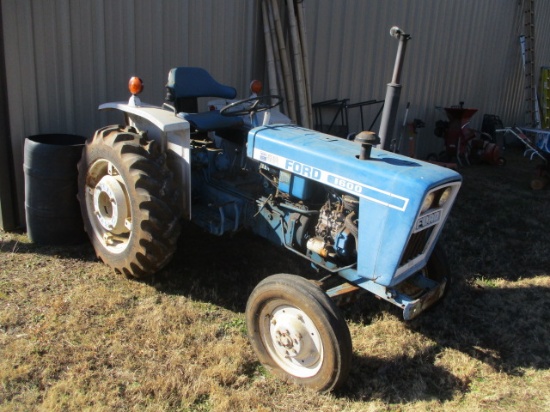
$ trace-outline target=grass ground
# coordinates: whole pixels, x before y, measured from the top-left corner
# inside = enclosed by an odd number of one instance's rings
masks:
[[[215,238],[185,226],[176,257],[167,268],[148,282],[133,281],[114,274],[97,260],[89,244],[60,247],[34,245],[24,234],[0,232],[0,410],[5,411],[119,411],[297,411],[533,411],[550,410],[550,190],[532,191],[528,186],[535,164],[511,149],[506,155],[509,164],[502,168],[478,165],[460,169],[465,182],[442,238],[455,278],[451,293],[436,307],[411,322],[402,321],[400,311],[367,295],[345,311],[354,344],[353,365],[347,385],[333,394],[320,394],[277,381],[258,363],[247,340],[244,313],[247,296],[261,279],[273,273],[288,272],[309,276],[310,270],[304,262],[261,240],[242,234],[229,238]]]

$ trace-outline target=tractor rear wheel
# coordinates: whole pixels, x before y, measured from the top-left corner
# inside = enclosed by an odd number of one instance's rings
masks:
[[[175,211],[175,192],[172,186],[172,180],[165,163],[165,158],[154,141],[149,141],[132,127],[109,126],[97,131],[92,140],[87,142],[78,166],[79,200],[85,228],[99,258],[118,272],[136,278],[144,278],[158,271],[168,263],[174,252],[180,229],[178,215]]]
[[[249,297],[246,310],[246,317],[249,339],[261,363],[285,380],[320,391],[329,391],[337,388],[346,380],[350,370],[352,351],[351,337],[346,322],[337,306],[318,286],[301,277],[287,274],[277,274],[269,277],[260,282]]]

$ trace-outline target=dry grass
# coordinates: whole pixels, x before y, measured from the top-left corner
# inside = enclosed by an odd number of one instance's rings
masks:
[[[146,411],[245,411],[249,410],[282,411],[404,411],[408,410],[527,411],[550,410],[550,271],[550,188],[533,193],[528,186],[533,164],[516,152],[509,152],[507,167],[475,166],[462,169],[465,183],[443,237],[455,277],[454,288],[445,301],[413,322],[401,322],[399,311],[368,296],[345,310],[354,343],[353,367],[347,384],[335,394],[320,394],[282,383],[268,375],[254,357],[245,335],[244,308],[248,294],[263,277],[280,271],[310,275],[307,264],[259,239],[243,234],[230,238],[214,238],[186,226],[176,258],[163,273],[148,282],[136,282],[116,275],[96,261],[91,246],[49,247],[30,244],[26,235],[0,232],[0,410],[97,411],[127,410]]]

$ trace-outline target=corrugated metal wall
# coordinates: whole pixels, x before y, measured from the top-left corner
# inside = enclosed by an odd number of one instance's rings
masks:
[[[396,25],[412,35],[412,40],[408,43],[402,78],[401,104],[395,131],[400,134],[407,100],[411,102],[408,119],[419,118],[425,121],[427,127],[419,130],[419,155],[442,148],[442,140],[432,135],[435,120],[446,116],[434,107],[456,105],[462,100],[466,106],[480,109],[472,119],[472,126],[480,128],[483,114],[497,114],[509,125],[524,123],[523,73],[519,37],[522,31],[521,0],[420,0],[414,1],[392,0],[347,0],[341,1],[317,0],[314,7],[308,7],[308,37],[311,41],[313,101],[349,98],[351,103],[372,99],[384,99],[386,85],[391,79],[398,42],[389,36],[389,28]],[[537,67],[550,64],[550,32],[547,24],[550,16],[550,1],[536,1],[536,27]],[[358,112],[350,111],[352,129],[360,128]]]
[[[255,0],[209,0],[193,1],[171,0],[158,1],[146,0],[52,0],[2,0],[9,105],[19,204],[22,213],[24,192],[22,164],[24,140],[27,136],[46,133],[74,133],[88,136],[102,124],[120,122],[118,117],[109,118],[97,111],[98,104],[107,101],[128,99],[127,82],[131,75],[139,75],[146,82],[142,101],[162,104],[168,71],[172,67],[185,65],[206,67],[220,82],[235,86],[240,95],[245,95],[251,78],[260,76],[263,71],[262,58],[258,67],[254,51],[258,45],[263,47],[263,38],[256,35],[258,18]]]
[[[2,6],[10,123],[20,209],[23,210],[23,147],[25,136],[42,133],[74,133],[88,135],[103,123],[118,121],[96,111],[100,102],[127,99],[126,83],[129,76],[135,74],[143,78],[146,87],[141,100],[162,103],[167,72],[172,66],[185,65],[206,67],[220,82],[234,85],[241,96],[246,95],[250,79],[264,76],[263,38],[258,0],[92,0],[1,0]],[[385,97],[385,84],[390,81],[397,44],[388,34],[390,26],[397,25],[413,35],[407,50],[402,81],[403,87],[398,123],[402,122],[405,103],[411,101],[409,119],[420,118],[426,122],[426,128],[421,130],[419,153],[424,154],[443,144],[432,135],[433,124],[439,116],[433,107],[457,104],[461,101],[480,110],[473,123],[479,127],[483,113],[498,114],[509,124],[523,121],[523,81],[518,36],[521,31],[521,1],[517,0],[305,0],[313,102],[334,98],[349,98],[351,102]],[[550,64],[550,37],[545,24],[550,19],[550,2],[537,2],[537,67]],[[351,112],[351,129],[359,127],[358,113]]]

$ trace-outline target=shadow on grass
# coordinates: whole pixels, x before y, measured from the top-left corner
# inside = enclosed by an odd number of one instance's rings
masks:
[[[386,403],[404,403],[437,400],[441,402],[453,399],[457,392],[464,393],[468,391],[469,381],[460,379],[445,369],[436,365],[438,356],[442,348],[435,346],[424,351],[420,354],[412,357],[406,356],[395,357],[390,360],[373,358],[354,356],[352,369],[348,380],[345,385],[336,395],[348,398],[354,401],[366,401],[374,399],[378,399]]]
[[[9,239],[0,239],[0,253],[35,254],[49,256],[59,256],[65,258],[74,258],[89,262],[98,261],[92,246],[88,240],[84,240],[73,244],[43,244],[30,242],[24,232],[20,231],[10,233]],[[16,239],[21,237],[21,240]]]
[[[469,378],[455,375],[439,365],[437,360],[447,349],[454,349],[490,366],[496,371],[512,375],[521,375],[525,368],[544,369],[550,368],[550,332],[546,327],[550,319],[550,286],[496,287],[491,277],[477,283],[471,271],[457,279],[447,299],[418,318],[405,324],[407,328],[434,341],[429,347],[413,355],[384,358],[354,355],[350,377],[342,389],[335,393],[337,397],[353,400],[379,399],[391,403],[453,399],[456,394],[469,392]],[[307,261],[246,232],[229,237],[216,237],[206,234],[193,225],[185,225],[174,260],[164,270],[147,282],[163,293],[186,296],[193,299],[218,305],[243,314],[250,291],[264,278],[275,273],[290,273],[310,277],[317,277]],[[93,261],[96,257],[90,244],[70,246],[43,246],[9,240],[2,243],[1,253],[34,253]],[[345,309],[346,318],[352,322],[368,324],[384,312],[401,317],[400,310],[366,293],[357,303]],[[451,257],[455,267],[460,265],[461,253]],[[504,256],[505,263],[514,257]]]
[[[447,349],[454,349],[490,366],[496,371],[512,375],[522,375],[524,368],[545,369],[550,368],[550,332],[546,327],[550,320],[550,288],[540,286],[500,288],[493,285],[490,278],[481,285],[474,282],[471,277],[457,279],[447,299],[418,318],[404,325],[412,331],[419,333],[433,341],[429,347],[413,355],[384,358],[354,354],[350,376],[343,388],[334,394],[339,398],[365,401],[377,399],[390,403],[400,403],[437,400],[442,402],[453,399],[457,393],[468,393],[470,382],[468,376],[456,376],[437,363]],[[147,282],[163,293],[186,296],[195,300],[212,303],[243,314],[250,291],[264,278],[275,273],[291,273],[313,278],[316,274],[304,260],[246,232],[230,237],[217,238],[204,233],[190,224],[185,227],[175,257],[166,269]],[[90,245],[66,246],[43,246],[9,241],[2,244],[2,252],[34,253],[95,261],[94,252]],[[352,322],[368,324],[384,312],[401,317],[400,309],[378,300],[366,293],[357,303],[345,309],[346,318]],[[398,335],[387,339],[399,339]]]
[[[450,217],[443,231],[443,239],[453,272],[462,274],[466,277],[477,276],[515,280],[535,277],[548,271],[550,264],[550,230],[550,189],[534,190],[530,188],[530,180],[536,176],[536,162],[531,162],[516,151],[507,151],[508,165],[504,167],[476,166],[462,168],[463,183]]]
[[[376,398],[392,403],[438,400],[443,401],[453,399],[457,393],[469,393],[472,375],[456,376],[438,365],[436,361],[450,349],[458,351],[484,364],[496,373],[503,373],[510,376],[523,376],[527,368],[541,370],[550,369],[550,331],[547,326],[550,320],[550,286],[517,287],[509,288],[485,287],[464,283],[456,285],[446,299],[413,320],[405,323],[407,329],[420,334],[434,342],[430,347],[419,354],[386,359],[355,357],[349,382],[342,394],[354,400],[366,400]],[[399,318],[401,314],[399,309],[381,302],[364,301],[346,311],[348,320],[367,323],[379,313],[388,312]],[[473,362],[466,367],[476,367]],[[399,335],[387,338],[399,339]]]
[[[305,277],[315,277],[315,273],[309,263],[280,247],[275,246],[268,241],[245,231],[229,236],[218,237],[206,233],[193,224],[186,224],[183,228],[176,253],[171,263],[152,280],[152,284],[158,289],[166,293],[186,295],[194,299],[208,301],[235,311],[244,312],[249,294],[258,283],[267,276],[279,273],[287,273],[301,275]]]
[[[439,345],[456,349],[491,366],[497,371],[513,375],[522,375],[524,368],[545,369],[550,368],[550,331],[547,326],[550,320],[550,284],[543,286],[513,287],[480,286],[473,283],[469,284],[463,283],[455,288],[446,301],[423,316],[409,323],[410,329],[421,333],[436,341]]]
[[[458,378],[437,364],[436,359],[447,348],[455,349],[489,365],[497,371],[513,375],[521,374],[524,367],[541,369],[550,367],[549,352],[550,333],[546,329],[550,315],[550,289],[543,287],[509,288],[484,287],[458,279],[446,300],[405,326],[411,330],[422,334],[435,342],[433,346],[419,355],[410,357],[402,356],[392,359],[354,356],[350,380],[336,395],[354,399],[381,399],[387,402],[405,402],[437,399],[441,401],[452,399],[457,392],[468,392],[470,382],[465,378]],[[153,282],[155,287],[165,293],[184,295],[194,299],[210,302],[240,313],[244,312],[247,299],[252,290],[263,278],[276,273],[290,273],[315,278],[316,274],[304,260],[251,234],[241,233],[229,238],[212,237],[191,225],[185,228],[174,260]],[[348,320],[367,324],[384,310],[400,318],[400,310],[384,302],[380,302],[367,293],[361,300],[344,311]]]

